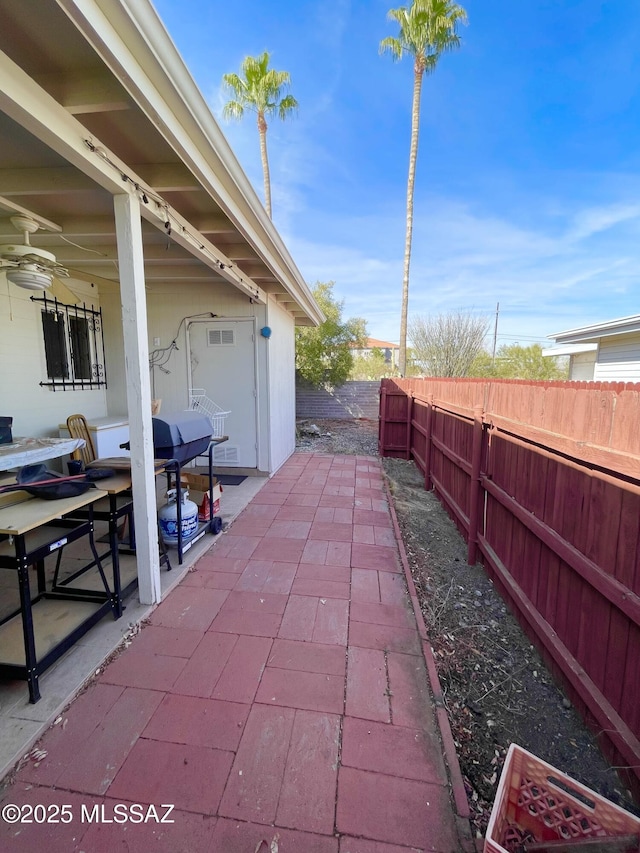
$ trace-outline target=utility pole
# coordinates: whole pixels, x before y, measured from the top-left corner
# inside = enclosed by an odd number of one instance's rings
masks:
[[[492,366],[495,366],[495,361],[497,341],[498,320],[499,316],[499,301],[496,306],[496,310],[494,332],[493,341],[492,362]]]

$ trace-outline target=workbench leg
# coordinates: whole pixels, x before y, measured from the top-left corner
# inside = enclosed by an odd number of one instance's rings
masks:
[[[33,619],[27,560],[25,550],[24,536],[16,536],[16,555],[18,559],[18,581],[21,606],[27,680],[29,692],[29,702],[34,704],[40,699],[35,644]]]
[[[37,577],[38,581],[38,593],[43,595],[46,591],[46,586],[45,565],[44,560],[39,560],[36,564]],[[56,577],[57,575],[57,568],[56,570]]]
[[[89,536],[91,549],[105,587],[111,599],[111,605],[115,620],[119,619],[122,615],[123,610],[119,566],[119,548],[117,506],[117,500],[115,495],[109,495],[109,510],[108,533],[112,564],[113,584],[113,592],[110,591],[94,541],[94,531],[93,512],[91,507],[90,531]]]
[[[119,546],[118,523],[116,508],[116,497],[110,495],[109,541],[111,551],[113,582],[112,608],[114,612],[114,618],[117,620],[122,616],[123,610],[121,584],[119,562]]]

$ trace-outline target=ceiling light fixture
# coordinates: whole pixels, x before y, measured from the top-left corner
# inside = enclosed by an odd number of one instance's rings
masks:
[[[24,263],[20,267],[6,270],[6,276],[8,281],[13,284],[29,290],[46,290],[51,286],[52,280],[52,275],[38,268],[36,264]]]
[[[7,280],[14,285],[30,290],[47,290],[51,285],[53,276],[68,276],[68,271],[57,262],[55,257],[52,253],[40,248],[31,246],[29,236],[37,231],[40,225],[28,216],[19,215],[11,217],[11,221],[15,228],[23,233],[24,239],[24,244],[6,244],[0,246],[0,260],[5,268]]]

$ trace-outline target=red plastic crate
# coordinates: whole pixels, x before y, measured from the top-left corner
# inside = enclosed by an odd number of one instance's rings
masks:
[[[640,818],[636,817],[515,744],[509,748],[499,783],[484,842],[484,853],[512,853],[523,843],[576,840],[582,838],[640,834]]]

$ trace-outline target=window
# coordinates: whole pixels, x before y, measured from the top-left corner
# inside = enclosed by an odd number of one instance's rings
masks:
[[[69,378],[63,313],[56,312],[42,311],[42,320],[48,378],[55,379]]]
[[[32,301],[42,303],[42,324],[45,354],[47,380],[39,384],[56,390],[106,387],[106,374],[104,364],[104,348],[101,311],[87,306],[66,305],[55,300],[47,299],[46,294],[42,297],[31,297]]]
[[[89,332],[89,321],[83,317],[77,317],[69,316],[69,334],[71,346],[71,360],[73,367],[73,374],[76,379],[85,380],[90,380],[92,372],[91,350]]]

